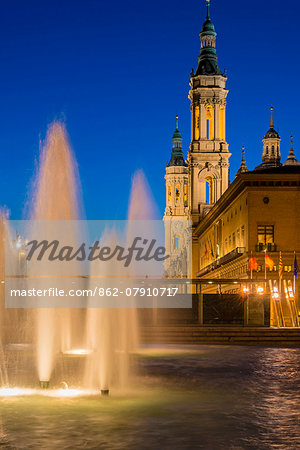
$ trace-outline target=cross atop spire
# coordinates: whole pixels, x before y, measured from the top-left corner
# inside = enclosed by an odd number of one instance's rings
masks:
[[[273,111],[274,109],[272,105],[271,105],[270,109],[271,113],[270,122],[270,129],[272,128],[273,130],[274,126],[273,115]]]
[[[207,10],[207,20],[211,19],[210,18],[210,0],[206,0]]]

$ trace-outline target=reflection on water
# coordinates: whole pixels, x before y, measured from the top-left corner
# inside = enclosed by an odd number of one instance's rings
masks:
[[[299,371],[300,349],[287,349],[256,347],[222,347],[214,346],[174,347],[170,346],[162,349],[148,347],[138,355],[141,373],[136,381],[137,388],[125,396],[116,392],[109,398],[90,396],[77,398],[43,397],[39,396],[3,397],[1,401],[0,426],[0,447],[7,449],[24,448],[41,449],[90,448],[133,449],[168,448],[193,449],[197,448],[210,449],[299,449],[300,435],[300,376]]]

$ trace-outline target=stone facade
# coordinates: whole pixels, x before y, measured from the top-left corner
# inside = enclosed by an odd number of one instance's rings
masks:
[[[166,244],[169,251],[182,252],[182,248],[175,248],[178,244],[168,222],[176,219],[191,221],[193,226],[192,241],[192,279],[258,280],[264,280],[266,275],[271,282],[279,281],[282,291],[287,284],[293,283],[294,257],[296,252],[300,265],[300,234],[298,228],[300,221],[300,163],[296,160],[291,137],[291,148],[287,162],[281,163],[280,137],[274,127],[272,106],[269,129],[263,137],[262,161],[252,172],[247,169],[243,147],[241,166],[232,184],[229,179],[229,161],[230,155],[226,138],[226,108],[227,94],[226,85],[227,77],[221,71],[218,65],[215,47],[216,43],[216,33],[209,16],[209,1],[208,13],[200,34],[201,42],[201,51],[196,72],[191,74],[189,98],[191,102],[191,145],[186,159],[176,160],[178,164],[170,164],[175,161],[173,155],[166,171],[166,209],[164,218],[166,226]],[[274,268],[265,270],[265,253],[274,261]],[[252,255],[258,263],[257,270],[249,272],[249,260]],[[224,287],[225,292],[234,293],[241,287],[228,284]],[[283,274],[280,280],[278,270],[281,251]],[[298,286],[296,282],[296,297],[298,299]],[[180,150],[182,141],[180,134]],[[183,240],[179,245],[185,245]]]

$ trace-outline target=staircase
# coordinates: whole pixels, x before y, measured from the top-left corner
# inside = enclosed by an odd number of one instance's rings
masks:
[[[300,328],[273,328],[227,327],[207,327],[191,325],[183,326],[144,326],[141,330],[141,340],[142,344],[199,344],[205,344],[226,345],[230,344],[241,345],[253,345],[282,346],[286,347],[291,346],[296,347],[300,346]]]

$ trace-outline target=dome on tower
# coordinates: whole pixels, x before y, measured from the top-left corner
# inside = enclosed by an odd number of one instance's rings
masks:
[[[216,36],[215,28],[214,25],[209,17],[208,17],[204,23],[202,27],[201,33],[200,35],[202,36],[206,34],[207,34],[211,35]]]
[[[270,139],[275,138],[280,139],[280,135],[279,134],[274,128],[270,128],[264,136],[263,140],[264,139]]]
[[[270,111],[271,111],[271,115],[269,129],[264,136],[263,139],[280,139],[280,136],[278,132],[274,129],[273,112],[273,106],[271,106]]]
[[[182,143],[182,137],[180,132],[177,127],[176,130],[175,130],[172,138],[173,142],[174,140],[178,141],[181,141]]]
[[[218,58],[216,52],[216,38],[217,34],[213,23],[210,18],[210,0],[206,0],[207,6],[207,16],[200,33],[201,49],[197,68],[194,76],[205,75],[223,75],[219,67],[218,62]]]
[[[184,159],[182,149],[182,137],[180,132],[178,128],[178,116],[176,116],[176,128],[173,134],[172,141],[173,144],[172,149],[171,158],[168,164],[167,165],[168,167],[173,166],[187,166],[187,165]]]

